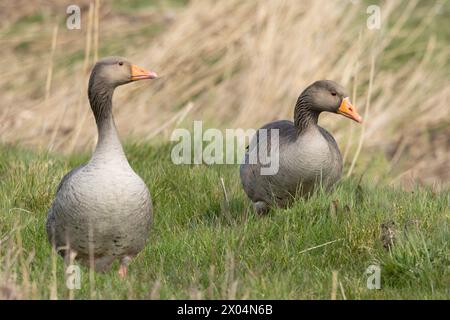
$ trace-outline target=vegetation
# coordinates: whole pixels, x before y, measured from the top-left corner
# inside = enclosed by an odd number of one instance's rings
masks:
[[[406,298],[447,299],[450,295],[449,221],[450,141],[450,52],[450,1],[392,0],[388,1],[268,0],[189,1],[185,0],[77,1],[82,11],[82,30],[66,30],[66,5],[59,1],[34,2],[18,0],[0,3],[1,72],[0,89],[0,298],[276,298],[399,299]],[[96,132],[86,96],[87,76],[96,57],[122,54],[137,64],[163,75],[159,80],[120,88],[114,98],[116,120],[132,166],[146,180],[154,200],[155,222],[148,246],[131,265],[128,279],[120,281],[116,271],[93,275],[82,267],[82,289],[70,291],[65,286],[63,261],[52,254],[44,232],[46,213],[62,175],[86,159],[95,142]],[[299,199],[291,209],[275,210],[265,217],[254,216],[240,185],[237,166],[174,166],[170,160],[169,136],[175,127],[192,128],[192,120],[204,120],[204,127],[231,128],[256,128],[274,119],[292,118],[292,109],[300,90],[313,81],[325,78],[337,80],[349,89],[352,101],[366,121],[362,127],[340,118],[324,115],[319,121],[335,136],[344,156],[346,176],[330,195],[319,190],[309,199]],[[367,290],[365,271],[371,265],[381,266],[382,290]],[[369,30],[366,25],[368,4],[381,6],[381,29]]]
[[[143,141],[154,139],[166,141],[175,127],[192,127],[192,120],[201,119],[212,126],[220,128],[257,128],[271,120],[292,118],[292,108],[301,90],[317,79],[332,79],[341,83],[348,89],[353,103],[365,119],[364,128],[323,115],[321,122],[331,130],[351,163],[360,154],[382,152],[390,163],[390,175],[402,186],[413,180],[426,184],[446,183],[450,180],[448,142],[450,134],[449,108],[450,32],[446,25],[450,15],[450,2],[446,0],[427,1],[407,0],[379,1],[295,1],[248,0],[212,1],[157,0],[109,1],[81,0],[81,30],[68,30],[65,26],[65,4],[52,0],[45,6],[21,0],[16,0],[13,6],[7,3],[1,5],[4,16],[0,30],[3,41],[0,71],[5,75],[0,81],[0,142],[17,143],[59,151],[67,154],[92,149],[96,129],[90,118],[86,89],[89,70],[96,58],[108,55],[125,55],[136,64],[152,69],[162,76],[158,81],[120,89],[116,94],[116,117],[121,134]],[[379,29],[367,28],[368,5],[379,5],[381,16]]]
[[[155,221],[147,248],[130,264],[129,277],[123,281],[119,280],[116,264],[109,273],[95,275],[90,279],[88,269],[82,268],[81,289],[70,293],[65,284],[63,261],[60,257],[54,260],[44,229],[46,215],[59,180],[70,168],[86,161],[87,156],[61,157],[46,153],[35,153],[17,148],[1,147],[0,156],[0,298],[113,298],[243,298],[330,299],[333,294],[340,299],[446,299],[449,295],[449,192],[436,192],[426,189],[417,189],[407,192],[381,184],[375,186],[370,175],[345,179],[330,195],[319,191],[307,200],[299,199],[292,208],[275,210],[266,216],[256,216],[240,185],[238,169],[235,165],[199,166],[175,166],[170,159],[170,146],[128,145],[126,149],[131,164],[148,185],[153,196]],[[365,270],[371,265],[381,266],[381,290],[367,290]],[[395,238],[392,245],[382,230],[381,225],[388,225]],[[333,293],[333,271],[337,271],[337,290]],[[226,199],[221,184],[221,177],[225,183]]]

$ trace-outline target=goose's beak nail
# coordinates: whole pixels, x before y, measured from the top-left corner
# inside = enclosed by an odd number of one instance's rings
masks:
[[[337,112],[338,113],[359,123],[363,122],[362,118],[358,113],[355,108],[351,103],[349,98],[347,97],[343,99],[341,104]]]
[[[158,76],[155,72],[144,69],[135,65],[131,65],[131,80],[134,81],[146,79],[154,79],[158,77]]]

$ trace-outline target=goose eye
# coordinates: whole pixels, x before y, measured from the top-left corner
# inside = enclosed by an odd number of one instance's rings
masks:
[[[123,61],[119,61],[121,62],[118,62],[119,66],[122,66],[123,65]]]
[[[336,96],[338,94],[335,92],[331,92],[332,97],[333,96]]]

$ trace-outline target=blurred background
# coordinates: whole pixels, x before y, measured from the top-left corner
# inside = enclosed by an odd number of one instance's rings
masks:
[[[351,100],[365,120],[363,126],[331,114],[321,115],[320,124],[333,134],[339,143],[349,172],[356,168],[362,172],[377,165],[391,183],[406,187],[418,183],[435,187],[448,186],[450,177],[450,1],[288,0],[273,1],[265,0],[190,1],[186,0],[16,0],[0,2],[0,143],[65,153],[90,151],[95,146],[96,131],[86,95],[88,76],[93,63],[100,57],[121,54],[134,63],[157,72],[162,77],[155,81],[121,87],[116,91],[114,104],[117,126],[124,141],[159,143],[168,141],[174,128],[181,127],[192,128],[192,120],[204,120],[204,126],[223,128],[257,128],[274,119],[292,119],[294,105],[298,96],[307,85],[318,79],[330,79],[340,82],[351,92]],[[70,30],[66,28],[67,6],[75,4],[81,8],[81,29]],[[368,5],[378,5],[381,13],[380,29],[368,29]]]

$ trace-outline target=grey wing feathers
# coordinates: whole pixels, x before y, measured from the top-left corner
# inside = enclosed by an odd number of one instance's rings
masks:
[[[271,130],[276,129],[274,130],[279,130],[279,134],[280,144],[284,142],[291,139],[296,136],[291,132],[295,131],[295,127],[292,121],[286,120],[278,120],[280,121],[275,121],[267,124],[259,129],[254,138],[256,142],[255,146],[259,145],[259,141],[260,137],[259,136],[260,132],[259,130],[263,129],[267,130],[267,147],[270,151],[271,140],[270,138]],[[250,146],[246,146],[246,152],[251,151]]]
[[[338,148],[338,146],[334,138],[328,131],[321,127],[319,127],[319,129],[324,138],[331,144],[336,148]]]
[[[334,138],[328,131],[321,127],[319,127],[319,129],[324,138],[327,140],[329,145],[332,150],[332,154],[334,157],[334,161],[335,166],[339,168],[339,177],[341,176],[343,164],[342,161],[342,157],[338,146]]]
[[[47,214],[46,229],[48,237],[50,243],[56,247],[57,247],[55,231],[55,217],[53,212],[53,208],[54,202],[50,207]],[[66,182],[76,173],[86,165],[82,165],[80,166],[75,168],[68,172],[62,179],[59,184],[57,188],[56,193],[57,194]]]
[[[267,143],[267,152],[271,152],[271,130],[278,130],[279,136],[279,145],[285,144],[295,138],[295,127],[292,121],[284,120],[280,120],[269,123],[259,129],[252,139],[252,143],[246,149],[246,153],[244,161],[240,167],[240,172],[241,182],[246,193],[254,202],[267,198],[267,192],[266,187],[257,183],[259,178],[261,165],[260,163],[252,164],[249,163],[249,154],[254,151],[253,148],[259,148],[261,143]],[[260,136],[261,129],[267,130],[267,135],[263,134]]]

